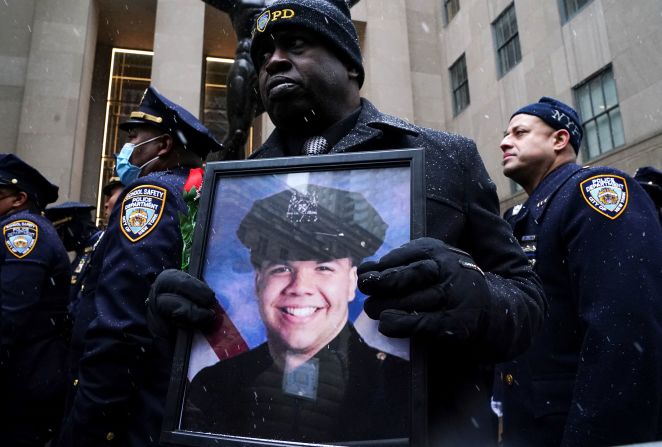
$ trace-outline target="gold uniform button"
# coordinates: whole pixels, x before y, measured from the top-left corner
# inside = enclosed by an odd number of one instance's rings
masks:
[[[512,374],[506,374],[506,375],[504,379],[506,383],[508,386],[512,386],[514,382],[514,378]]]
[[[73,384],[75,386],[77,386],[78,385],[79,381],[78,379],[74,379]]]
[[[111,441],[113,440],[115,436],[113,432],[109,432],[106,436],[106,440]]]

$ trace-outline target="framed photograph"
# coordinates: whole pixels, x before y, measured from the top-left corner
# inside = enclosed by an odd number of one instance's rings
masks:
[[[216,326],[207,332],[179,333],[161,441],[170,446],[422,446],[426,439],[425,359],[413,340],[387,338],[377,331],[378,322],[369,318],[364,311],[365,296],[357,289],[357,267],[364,262],[376,259],[425,232],[424,153],[418,149],[211,163],[207,165],[193,243],[190,272],[202,279],[216,292]]]

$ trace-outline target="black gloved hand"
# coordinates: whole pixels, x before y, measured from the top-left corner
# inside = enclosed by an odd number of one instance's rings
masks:
[[[177,328],[194,329],[204,329],[213,323],[214,317],[212,307],[216,300],[213,290],[204,282],[180,270],[168,269],[160,273],[151,287],[147,303],[147,323],[151,333],[156,337],[169,339],[174,338]]]
[[[368,316],[379,321],[379,331],[390,337],[404,337],[419,336],[456,342],[462,342],[480,337],[485,331],[484,318],[490,307],[490,294],[484,274],[467,253],[449,246],[440,240],[429,238],[419,238],[391,251],[376,262],[365,262],[358,267],[358,288],[368,296],[364,308]]]

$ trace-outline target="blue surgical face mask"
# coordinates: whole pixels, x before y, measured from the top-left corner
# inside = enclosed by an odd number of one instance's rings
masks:
[[[127,185],[138,178],[142,170],[149,164],[160,157],[156,156],[139,167],[130,163],[131,156],[135,148],[155,140],[166,134],[163,134],[145,141],[138,144],[129,143],[125,143],[116,158],[116,172],[121,182],[125,185]]]

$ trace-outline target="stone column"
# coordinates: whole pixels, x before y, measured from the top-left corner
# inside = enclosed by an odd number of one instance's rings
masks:
[[[16,154],[39,170],[52,182],[60,187],[59,201],[76,200],[80,195],[85,147],[85,140],[97,30],[97,16],[93,0],[50,0],[35,2],[34,19],[29,27],[32,35],[26,73],[25,85],[16,146]]]
[[[173,101],[181,105],[197,117],[200,117],[202,81],[205,4],[199,0],[158,0],[154,40],[154,54],[152,66],[152,83],[160,92]]]
[[[372,102],[382,111],[412,121],[414,117],[413,98],[410,55],[408,40],[407,12],[404,0],[363,0],[353,8],[354,20],[360,20],[365,12],[365,27],[359,22],[359,26],[366,79],[361,93]]]

